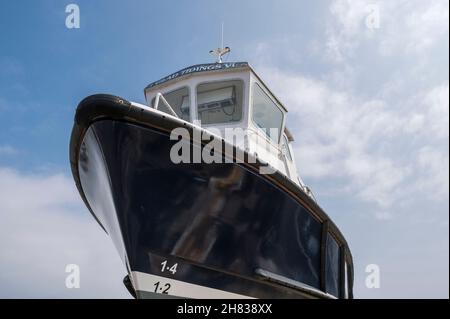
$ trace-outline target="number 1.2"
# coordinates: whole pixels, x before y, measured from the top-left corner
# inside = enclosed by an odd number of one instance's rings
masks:
[[[171,287],[172,286],[168,283],[165,283],[165,284],[161,286],[159,281],[154,284],[155,289],[154,290],[155,294],[156,293],[168,294]]]

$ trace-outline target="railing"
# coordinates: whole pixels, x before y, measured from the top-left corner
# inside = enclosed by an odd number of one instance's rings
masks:
[[[156,95],[154,103],[153,108],[157,110],[158,108],[160,98],[162,101],[169,110],[172,115],[178,118],[179,118],[178,114],[176,113],[168,102],[164,97],[162,93],[158,92]]]

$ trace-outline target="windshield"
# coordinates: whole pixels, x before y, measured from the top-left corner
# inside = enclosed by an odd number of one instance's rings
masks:
[[[252,116],[253,120],[257,127],[265,131],[265,134],[272,140],[278,144],[279,142],[283,120],[283,113],[280,109],[265,92],[261,89],[259,85],[255,83],[253,87],[253,99]],[[273,130],[270,129],[275,129],[275,133]]]
[[[198,117],[202,124],[212,124],[234,122],[239,122],[242,118],[243,83],[239,80],[234,80],[232,81],[211,82],[198,85],[197,90],[197,103]]]

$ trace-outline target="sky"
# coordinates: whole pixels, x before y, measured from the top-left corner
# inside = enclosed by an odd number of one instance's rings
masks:
[[[124,1],[22,1],[0,2],[0,298],[130,298],[122,283],[126,271],[111,241],[95,222],[81,200],[71,176],[68,154],[69,139],[77,103],[86,96],[95,93],[109,93],[145,104],[143,89],[149,83],[186,66],[214,61],[208,52],[220,44],[220,25],[225,22],[224,43],[232,49],[227,61],[248,61],[289,110],[287,122],[295,137],[294,148],[298,169],[305,183],[311,187],[321,206],[337,224],[346,237],[353,254],[355,271],[355,298],[449,298],[449,5],[447,0],[331,1],[146,1],[142,0]],[[80,265],[80,288],[69,289],[65,286],[67,264]],[[66,28],[66,5],[76,3],[80,10],[80,28]],[[367,265],[376,264],[380,271],[380,287],[367,288]]]

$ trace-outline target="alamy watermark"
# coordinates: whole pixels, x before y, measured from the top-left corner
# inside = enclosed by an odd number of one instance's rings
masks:
[[[80,10],[79,5],[71,3],[73,4],[68,4],[65,9],[65,12],[68,13],[67,18],[66,16],[65,24],[68,29],[79,29],[80,27]]]
[[[170,140],[178,141],[172,145],[170,152],[170,158],[172,162],[176,164],[185,163],[204,163],[208,164],[215,163],[261,163],[258,170],[262,174],[273,174],[278,170],[263,160],[257,153],[250,154],[247,152],[247,157],[244,151],[248,151],[249,141],[252,140],[252,148],[262,151],[273,152],[279,152],[278,145],[276,146],[261,134],[250,134],[248,130],[241,128],[224,128],[223,131],[216,128],[208,128],[208,131],[195,128],[191,131],[184,127],[177,127],[171,131]],[[278,141],[279,135],[279,129],[274,128],[263,129],[272,140]]]
[[[372,30],[375,29],[379,29],[380,27],[380,8],[378,4],[370,4],[366,6],[366,9],[368,13],[365,19],[365,24],[367,28]]]
[[[366,266],[365,271],[368,275],[366,276],[365,281],[366,288],[371,289],[379,289],[380,287],[380,267],[376,264],[370,264]]]
[[[66,288],[71,289],[77,288],[76,289],[80,288],[80,267],[76,264],[67,264],[65,268],[65,272],[69,274],[66,277],[65,282]]]

